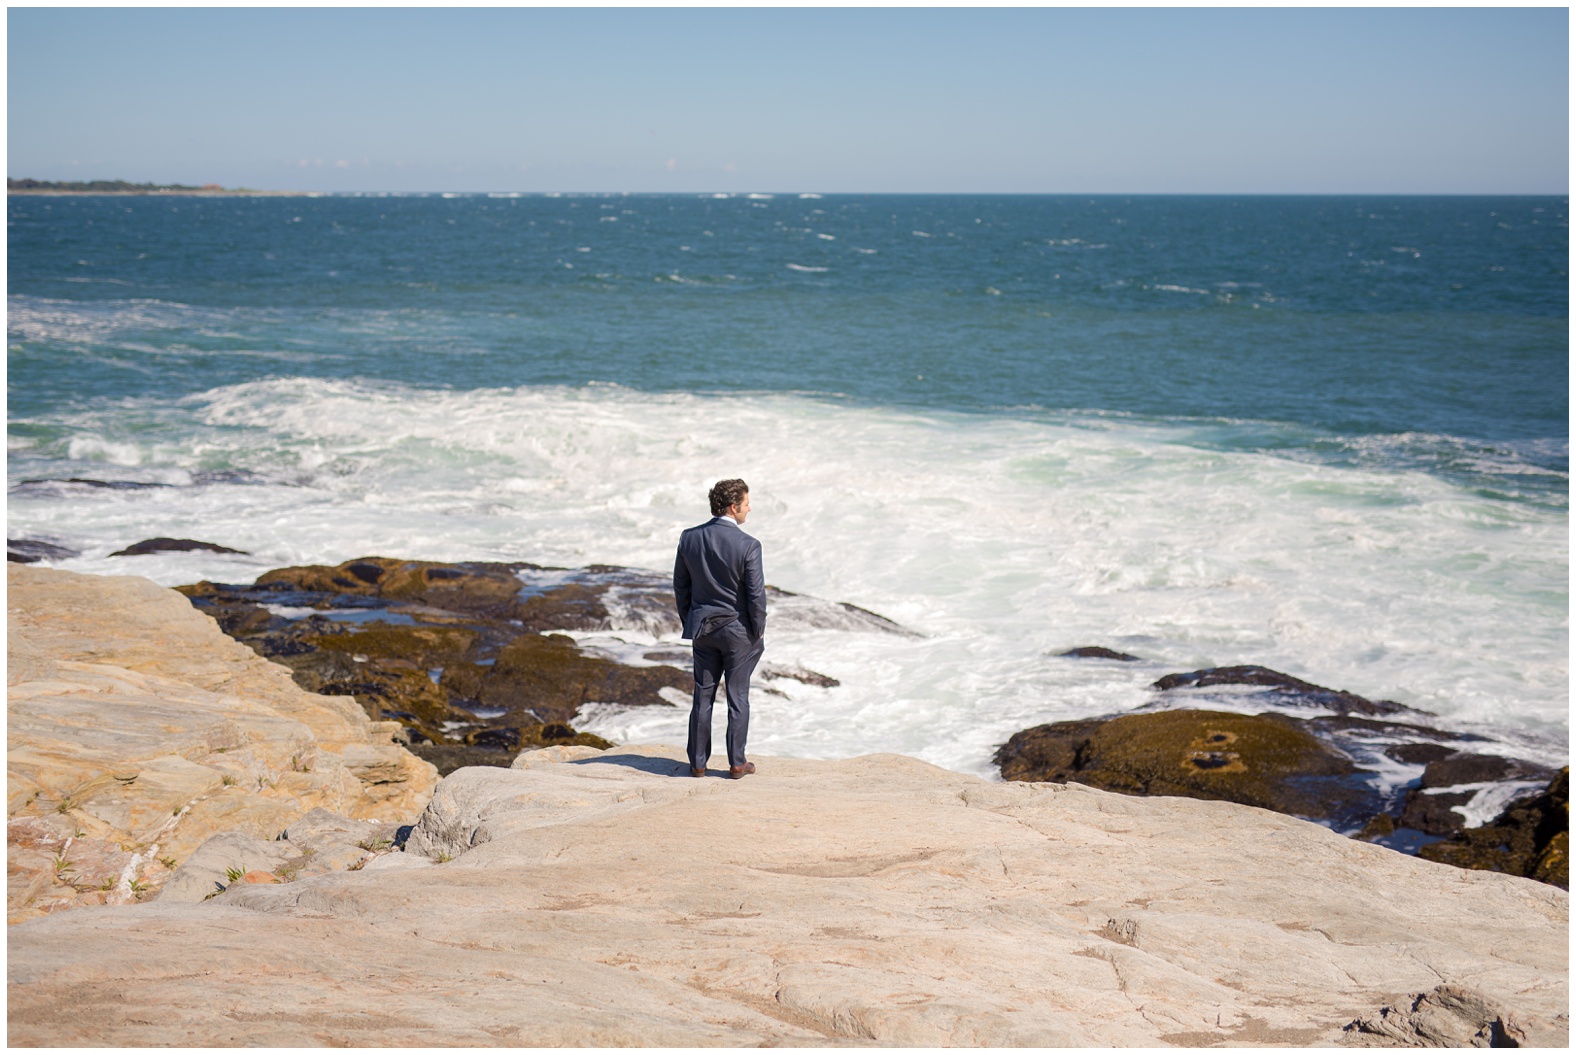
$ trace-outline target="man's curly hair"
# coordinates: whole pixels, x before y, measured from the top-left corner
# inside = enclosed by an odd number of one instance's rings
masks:
[[[708,495],[712,516],[724,516],[731,507],[743,501],[744,497],[750,490],[743,479],[726,479],[715,482]]]

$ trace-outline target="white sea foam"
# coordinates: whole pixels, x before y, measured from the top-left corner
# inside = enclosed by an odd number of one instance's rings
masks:
[[[788,269],[801,272],[820,273],[828,272],[830,269],[826,267],[800,265],[792,263],[785,264]]]
[[[857,604],[920,632],[920,637],[808,627],[768,631],[768,661],[837,677],[831,689],[778,680],[759,697],[751,731],[754,751],[824,757],[899,750],[954,769],[989,774],[991,750],[1014,731],[1039,722],[1126,710],[1151,700],[1147,685],[1163,673],[1224,664],[1259,663],[1329,686],[1434,710],[1451,726],[1485,733],[1532,760],[1561,765],[1567,750],[1567,519],[1565,510],[1506,501],[1419,471],[1303,462],[1269,454],[1221,452],[1190,441],[1204,426],[1145,424],[1118,416],[1048,419],[878,409],[792,394],[644,395],[612,385],[447,391],[329,380],[279,379],[221,388],[176,403],[123,401],[66,420],[81,441],[54,440],[13,453],[13,479],[42,475],[190,482],[216,466],[253,472],[248,485],[197,484],[140,490],[24,488],[9,501],[11,536],[55,537],[84,551],[58,566],[97,573],[142,573],[162,582],[247,581],[267,568],[372,555],[524,561],[569,567],[601,562],[667,572],[678,531],[705,518],[704,491],[718,477],[749,479],[755,508],[746,528],[764,541],[768,581],[784,589]],[[683,708],[591,708],[580,721],[610,738],[683,741]],[[151,535],[199,538],[248,551],[246,557],[193,552],[113,559],[109,552]],[[1128,665],[1058,658],[1078,645],[1104,645],[1144,657]],[[656,639],[634,628],[613,636],[634,649]]]

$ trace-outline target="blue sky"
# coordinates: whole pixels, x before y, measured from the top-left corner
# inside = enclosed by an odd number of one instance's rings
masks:
[[[732,191],[1094,193],[1566,193],[1568,185],[1568,12],[1564,9],[404,9],[12,8],[8,9],[8,175],[46,179],[112,178],[308,190]]]

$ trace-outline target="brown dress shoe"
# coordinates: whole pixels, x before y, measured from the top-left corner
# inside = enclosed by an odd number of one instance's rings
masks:
[[[740,766],[732,766],[729,770],[729,775],[731,779],[739,779],[746,775],[756,773],[755,763],[747,762]]]
[[[691,777],[702,778],[707,775],[707,770],[703,768],[697,768],[691,767],[689,771]]]

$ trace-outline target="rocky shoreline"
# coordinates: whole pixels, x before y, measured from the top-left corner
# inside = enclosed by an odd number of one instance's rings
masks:
[[[1389,701],[1371,701],[1350,692],[1329,689],[1262,667],[1244,666],[1168,674],[1151,685],[1157,699],[1141,712],[1037,726],[1015,733],[993,758],[1006,780],[1077,782],[1128,795],[1176,795],[1238,802],[1320,822],[1340,832],[1431,860],[1529,877],[1568,889],[1568,765],[1561,770],[1487,752],[1481,739],[1432,724],[1433,715]],[[1073,651],[1077,658],[1114,658],[1108,649],[1088,647]]]
[[[1562,1045],[1568,1042],[1565,891],[1515,876],[1451,868],[1355,840],[1293,817],[1226,801],[1113,794],[1079,782],[989,782],[890,754],[827,762],[762,757],[747,781],[689,779],[680,747],[574,744],[496,748],[472,734],[574,715],[565,686],[624,684],[592,659],[670,679],[670,657],[600,657],[582,636],[555,643],[527,620],[619,624],[641,619],[657,588],[629,571],[369,561],[282,571],[251,587],[192,586],[189,599],[147,581],[12,566],[10,578],[8,1042],[18,1045],[884,1045],[889,1046]],[[1243,774],[1257,731],[1206,718],[1198,773]],[[860,632],[907,633],[902,627],[850,606],[780,594],[784,616]],[[488,719],[465,708],[541,689],[511,657],[545,641],[572,677]],[[263,649],[301,657],[310,677],[371,667],[341,695],[311,694]],[[448,740],[413,747],[489,754],[443,777],[403,746],[426,728]],[[427,715],[382,719],[415,673],[435,691]],[[665,682],[628,681],[630,706],[664,705]],[[504,573],[537,588],[503,600]],[[411,659],[370,643],[431,648]],[[1053,741],[1031,737],[1045,762]]]
[[[445,775],[465,765],[508,766],[520,751],[553,745],[613,746],[572,726],[579,708],[590,701],[631,707],[685,705],[691,679],[687,649],[668,647],[614,650],[568,636],[632,630],[670,639],[678,629],[665,576],[602,564],[573,570],[518,563],[448,563],[365,557],[332,566],[289,567],[265,573],[251,586],[203,582],[180,589],[226,633],[292,671],[298,685],[311,692],[353,696],[373,719],[400,722],[403,743]],[[1077,782],[1120,793],[1221,799],[1284,812],[1396,850],[1466,867],[1487,868],[1568,887],[1567,777],[1547,766],[1490,753],[1478,737],[1444,728],[1428,712],[1321,686],[1264,667],[1242,666],[1167,674],[1153,683],[1153,702],[1133,713],[1036,727],[1013,734],[993,759],[1006,780]],[[874,612],[771,589],[774,621],[902,636],[914,633]],[[765,664],[756,681],[768,693],[785,679],[835,687],[826,675]],[[1067,653],[1069,661],[1136,662],[1137,657],[1089,645]],[[197,545],[190,540],[153,540],[145,545]]]
[[[610,747],[610,742],[572,728],[577,709],[589,702],[635,707],[687,705],[692,682],[688,649],[662,645],[630,650],[613,643],[578,640],[570,634],[634,630],[656,638],[678,634],[668,579],[640,570],[601,565],[578,569],[548,568],[526,563],[445,563],[368,557],[333,565],[286,568],[268,572],[248,586],[205,582],[179,588],[230,636],[291,671],[298,685],[310,692],[354,697],[373,719],[399,722],[405,744],[446,774],[464,765],[506,766],[525,748],[570,745]],[[897,624],[862,609],[768,588],[775,625],[827,627],[855,632],[912,634]],[[833,687],[837,681],[816,672],[767,663],[757,671],[756,684],[767,693],[785,680]]]

